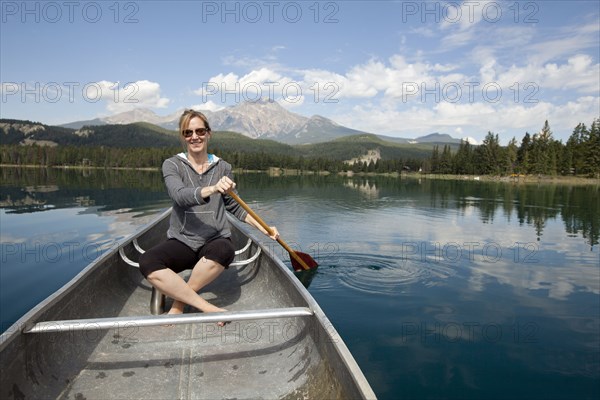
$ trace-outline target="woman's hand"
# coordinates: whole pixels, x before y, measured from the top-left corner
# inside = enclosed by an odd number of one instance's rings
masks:
[[[272,235],[268,235],[271,239],[276,240],[279,238],[279,233],[276,227],[274,226],[270,226],[270,228]]]
[[[270,233],[257,221],[253,218],[251,214],[247,214],[245,218],[245,222],[259,230],[264,234],[270,237],[271,239],[276,240],[280,237],[279,233],[276,227],[274,226],[269,226],[270,232]]]
[[[224,176],[213,186],[214,190],[214,193],[220,192],[218,193],[224,194],[231,190],[235,189],[236,185],[234,181],[233,181],[229,178],[225,176]]]

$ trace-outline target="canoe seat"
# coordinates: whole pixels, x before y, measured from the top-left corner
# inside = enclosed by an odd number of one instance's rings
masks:
[[[124,251],[124,246],[119,247],[119,254],[122,260],[127,264],[134,267],[139,268],[139,263],[135,262],[128,258]],[[257,253],[253,256],[247,260],[243,260],[231,263],[230,266],[238,266],[245,265],[255,260],[261,252],[261,248],[258,248]],[[244,252],[249,248],[252,243],[252,239],[248,239],[247,244],[241,249],[235,251],[236,256]],[[133,247],[141,254],[143,254],[146,252],[139,245],[135,237],[132,242]]]
[[[151,314],[156,315],[164,313],[165,299],[165,295],[160,292],[156,288],[152,287],[152,292],[150,304],[150,308]],[[259,256],[262,248],[258,247],[256,253],[249,258],[248,259],[231,262],[230,267],[235,266],[241,266],[246,265],[256,260]],[[119,254],[122,260],[127,264],[134,267],[139,268],[139,263],[133,261],[126,256],[124,250],[124,246],[119,248]],[[247,243],[242,249],[236,250],[235,255],[237,256],[247,251],[253,242],[249,238]],[[135,249],[142,255],[145,251],[138,245],[137,239],[133,239],[132,244]]]

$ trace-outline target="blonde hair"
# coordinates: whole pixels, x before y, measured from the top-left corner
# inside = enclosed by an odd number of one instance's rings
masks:
[[[184,129],[188,127],[190,120],[194,118],[199,118],[203,121],[206,128],[210,131],[211,129],[208,121],[206,116],[202,112],[191,109],[186,109],[180,118],[179,123],[179,130],[181,134]]]
[[[183,131],[188,128],[190,121],[194,118],[200,118],[203,122],[206,128],[210,133],[211,129],[207,118],[202,112],[191,109],[185,109],[179,120],[179,135],[180,141],[184,148],[187,149],[187,144],[183,135]]]

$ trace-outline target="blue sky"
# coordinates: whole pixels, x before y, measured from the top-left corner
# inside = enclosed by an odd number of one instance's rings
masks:
[[[0,42],[1,118],[29,119],[52,125],[106,116],[140,107],[151,109],[160,115],[172,114],[185,107],[215,110],[262,97],[272,98],[291,111],[307,116],[319,114],[349,127],[375,133],[408,138],[436,132],[481,140],[489,130],[499,135],[504,145],[514,136],[520,141],[525,132],[537,133],[547,118],[556,138],[565,141],[579,121],[587,125],[600,116],[600,2],[594,1],[476,1],[435,1],[248,1],[126,1],[38,2],[2,1]]]

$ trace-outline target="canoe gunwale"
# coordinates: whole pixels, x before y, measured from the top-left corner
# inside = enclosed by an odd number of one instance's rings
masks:
[[[102,254],[90,263],[69,281],[56,291],[25,314],[20,318],[4,332],[0,336],[0,353],[28,327],[32,326],[40,315],[41,315],[76,288],[79,283],[84,281],[86,277],[94,271],[97,267],[110,258],[122,248],[128,245],[135,239],[141,236],[152,229],[171,214],[171,207],[162,212],[150,223],[144,226],[139,230],[124,238],[119,248]]]
[[[153,326],[203,323],[214,323],[222,321],[241,321],[278,318],[287,318],[309,316],[313,316],[313,311],[306,307],[288,307],[273,309],[217,312],[208,314],[198,313],[175,315],[165,315],[130,317],[122,317],[49,321],[39,322],[32,326],[25,328],[23,334],[38,333],[62,332],[69,333],[75,331],[85,330],[120,329],[129,328],[134,325],[136,328]]]

